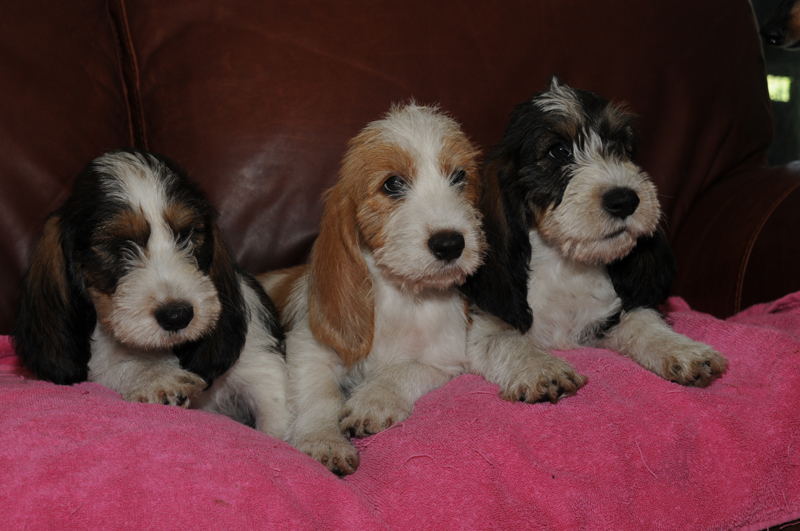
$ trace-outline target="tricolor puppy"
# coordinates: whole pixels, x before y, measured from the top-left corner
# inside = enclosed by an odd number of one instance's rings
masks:
[[[128,149],[111,152],[92,161],[77,178],[71,196],[49,218],[23,279],[22,291],[13,331],[13,343],[26,366],[38,377],[61,385],[91,380],[115,390],[127,400],[197,407],[221,413],[282,439],[286,427],[284,339],[274,306],[258,282],[236,264],[216,223],[216,213],[201,191],[172,160],[139,150]]]
[[[667,298],[677,268],[664,234],[657,228],[661,215],[656,189],[648,176],[636,163],[636,140],[631,115],[591,92],[569,88],[554,76],[548,89],[516,107],[504,136],[484,166],[485,190],[481,204],[489,247],[486,263],[463,287],[474,304],[526,333],[539,346],[549,349],[567,349],[582,346],[604,347],[620,352],[661,377],[685,385],[706,386],[727,368],[727,360],[712,348],[676,333],[664,322],[656,307]]]
[[[476,371],[504,387],[519,385],[520,378],[528,378],[523,384],[536,388],[540,376],[552,381],[549,373],[527,371],[513,354],[507,365],[493,364],[490,345],[503,343],[492,336],[468,341],[470,322],[467,302],[457,287],[480,266],[485,245],[476,199],[481,190],[475,150],[456,122],[433,108],[412,104],[393,108],[384,119],[371,123],[351,141],[336,184],[328,193],[320,229],[308,265],[270,273],[260,278],[278,306],[287,334],[287,362],[289,370],[290,443],[337,473],[353,473],[360,459],[345,434],[361,436],[378,432],[409,417],[418,398],[466,371]],[[515,387],[508,392],[517,399],[522,391]],[[532,351],[528,347],[518,353],[522,357]],[[468,343],[477,345],[468,356]]]

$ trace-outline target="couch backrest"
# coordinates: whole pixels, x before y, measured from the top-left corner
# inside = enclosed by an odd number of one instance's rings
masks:
[[[223,231],[243,266],[256,272],[303,262],[314,239],[321,211],[320,196],[334,181],[347,140],[396,101],[412,98],[424,103],[438,103],[462,123],[469,136],[486,149],[499,139],[512,106],[544,87],[551,74],[558,73],[566,82],[627,104],[638,116],[643,141],[640,161],[657,182],[671,235],[699,192],[720,178],[764,161],[772,130],[762,55],[750,4],[745,0],[622,0],[615,2],[567,0],[511,0],[497,2],[454,0],[374,2],[368,0],[265,2],[248,1],[74,0],[68,3],[32,0],[8,3],[3,9],[0,43],[0,333],[9,333],[17,286],[27,256],[40,233],[42,219],[66,198],[72,180],[86,162],[107,150],[133,143],[178,159],[199,180],[220,212]]]

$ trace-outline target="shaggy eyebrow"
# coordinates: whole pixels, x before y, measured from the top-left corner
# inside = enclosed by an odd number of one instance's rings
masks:
[[[100,237],[100,241],[113,241],[130,240],[141,246],[145,246],[149,238],[151,229],[149,222],[141,215],[131,209],[124,209],[114,216],[104,225]]]
[[[169,206],[163,213],[164,220],[173,232],[180,232],[181,230],[191,226],[197,227],[202,226],[203,218],[196,211],[189,207],[180,203],[176,203]]]

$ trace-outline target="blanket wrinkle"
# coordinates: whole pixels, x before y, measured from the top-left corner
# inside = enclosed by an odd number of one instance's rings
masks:
[[[800,423],[800,292],[750,308],[724,321],[692,310],[682,299],[672,297],[660,308],[676,331],[714,346],[731,361],[728,372],[706,389],[686,388],[659,378],[620,354],[601,349],[554,351],[590,380],[576,395],[558,402],[531,405],[501,401],[497,386],[469,373],[419,399],[409,419],[379,434],[354,441],[362,456],[358,472],[341,480],[291,446],[209,412],[123,401],[117,393],[91,382],[62,387],[35,380],[19,361],[8,338],[0,336],[0,466],[4,479],[0,484],[0,527],[11,529],[146,529],[185,526],[227,529],[341,529],[348,530],[505,529],[603,530],[656,529],[737,529],[752,531],[800,519],[800,453],[796,449]]]

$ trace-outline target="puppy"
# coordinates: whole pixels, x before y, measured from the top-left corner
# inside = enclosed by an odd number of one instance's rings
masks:
[[[567,349],[588,346],[608,348],[622,353],[663,378],[686,385],[705,386],[727,369],[727,360],[714,349],[672,331],[655,308],[667,298],[677,268],[664,234],[658,228],[661,212],[655,187],[646,173],[635,163],[637,146],[631,115],[591,92],[569,88],[554,76],[548,89],[516,107],[504,136],[483,168],[486,188],[481,203],[490,251],[485,264],[462,288],[476,305],[526,333],[538,345],[547,349]]]
[[[778,5],[771,17],[763,24],[760,30],[761,34],[770,45],[788,50],[795,50],[800,49],[800,5],[798,5],[797,0],[782,0]]]
[[[258,277],[277,304],[287,332],[288,398],[291,418],[289,442],[338,474],[351,474],[359,464],[359,456],[344,434],[362,436],[375,433],[409,417],[418,398],[464,372],[474,371],[503,386],[503,391],[517,400],[526,390],[543,387],[538,380],[576,380],[562,383],[560,394],[573,392],[584,382],[566,366],[558,365],[556,377],[533,361],[529,370],[520,358],[532,354],[529,346],[506,352],[507,363],[492,363],[492,350],[504,341],[490,334],[468,338],[470,331],[484,328],[471,326],[466,300],[456,287],[480,266],[485,244],[476,202],[480,189],[476,150],[453,120],[434,109],[413,104],[392,108],[385,118],[370,124],[350,142],[336,185],[329,191],[317,239],[308,264]]]
[[[238,266],[222,238],[214,210],[201,191],[172,160],[134,148],[109,152],[91,162],[78,177],[67,201],[46,220],[44,232],[35,249],[22,282],[21,298],[13,327],[13,342],[24,364],[40,378],[64,385],[90,380],[116,390],[125,400],[195,407],[225,414],[281,439],[286,429],[284,339],[274,306],[258,282]]]

